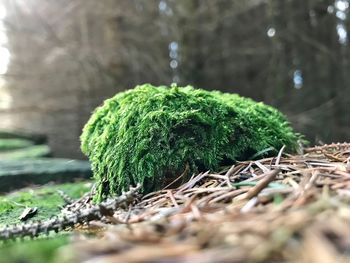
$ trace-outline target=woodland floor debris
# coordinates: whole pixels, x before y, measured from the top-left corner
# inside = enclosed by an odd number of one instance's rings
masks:
[[[6,240],[29,237],[33,238],[43,234],[49,235],[53,231],[57,233],[73,228],[75,225],[80,224],[88,223],[93,220],[101,220],[105,217],[112,216],[116,210],[123,206],[127,206],[129,203],[134,201],[137,196],[137,193],[140,188],[140,185],[135,188],[131,187],[129,191],[117,197],[108,199],[105,201],[87,208],[80,209],[74,212],[66,211],[69,213],[63,213],[46,220],[40,221],[36,221],[15,225],[7,226],[1,229],[0,230],[0,240]]]
[[[60,213],[61,207],[65,204],[65,200],[61,196],[58,190],[63,191],[73,198],[80,198],[85,193],[89,191],[92,185],[92,181],[76,181],[72,183],[58,184],[51,184],[43,186],[33,186],[11,192],[4,195],[0,196],[0,230],[4,228],[6,225],[10,226],[14,224],[22,224],[21,216],[24,211],[29,208],[33,209],[38,208],[35,214],[32,218],[25,220],[25,222],[32,221],[44,221]]]
[[[193,176],[190,181],[175,189],[166,189],[146,195],[137,203],[124,210],[118,210],[113,216],[101,221],[94,221],[88,226],[84,226],[84,230],[100,230],[93,238],[77,233],[75,240],[63,250],[62,255],[68,255],[67,251],[74,252],[74,260],[81,262],[266,262],[306,262],[315,263],[350,262],[350,143],[343,143],[305,149],[304,155],[289,155],[282,152],[275,157],[252,161],[240,162],[218,173],[206,172]]]

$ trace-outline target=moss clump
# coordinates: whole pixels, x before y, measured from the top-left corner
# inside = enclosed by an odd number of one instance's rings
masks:
[[[220,165],[237,160],[242,160],[271,147],[277,151],[285,144],[290,152],[297,148],[298,135],[295,134],[284,116],[274,108],[234,94],[223,93],[216,91],[207,91],[190,87],[156,87],[146,84],[118,94],[104,102],[103,106],[97,108],[84,128],[81,137],[81,149],[90,159],[95,178],[99,184],[98,198],[102,198],[106,195],[118,193],[137,183],[142,183],[144,193],[161,188],[182,173],[187,165],[192,173],[198,170],[217,170]]]

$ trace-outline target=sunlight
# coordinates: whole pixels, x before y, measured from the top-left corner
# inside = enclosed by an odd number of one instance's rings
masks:
[[[7,73],[8,67],[10,60],[10,51],[4,46],[7,44],[8,40],[5,27],[3,21],[6,17],[7,14],[6,9],[4,5],[0,4],[0,109],[6,109],[10,108],[12,102],[12,98],[6,87],[6,82],[4,78],[3,79],[3,75]],[[3,126],[5,121],[6,123],[6,119],[2,118]]]
[[[10,58],[10,53],[8,49],[3,47],[0,47],[0,74],[2,75],[6,74],[7,71]]]
[[[336,9],[337,10],[335,15],[339,20],[338,25],[337,23],[336,30],[338,35],[339,41],[340,44],[345,45],[346,45],[348,41],[347,30],[345,25],[345,21],[347,18],[346,12],[349,7],[349,2],[346,0],[336,0],[334,5]]]
[[[4,44],[6,44],[8,39],[7,40],[6,30],[4,26],[3,20],[7,17],[6,16],[7,13],[5,8],[4,5],[0,4],[0,75],[6,74],[7,71],[10,58],[10,54],[9,50],[5,47],[4,48]]]
[[[1,3],[0,5],[0,19],[2,20],[6,17],[7,11],[6,13],[6,9]]]
[[[274,37],[276,33],[276,29],[272,27],[270,27],[267,32],[268,37],[270,37],[270,38]]]

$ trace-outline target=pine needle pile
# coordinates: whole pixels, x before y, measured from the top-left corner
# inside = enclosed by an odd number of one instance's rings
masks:
[[[108,222],[92,222],[89,228],[100,227],[106,230],[94,238],[87,239],[83,237],[62,250],[63,255],[73,254],[75,262],[219,262],[280,262],[335,263],[350,262],[350,183],[350,143],[327,145],[305,149],[304,155],[291,155],[283,153],[283,148],[273,157],[259,160],[239,162],[218,173],[208,171],[195,175],[187,182],[177,188],[161,190],[144,196],[141,201],[124,210],[118,210]]]
[[[149,84],[145,84],[134,89],[123,92],[106,101],[101,107],[97,108],[84,128],[81,138],[81,149],[90,159],[95,178],[98,184],[98,201],[107,196],[120,193],[131,185],[142,184],[142,193],[148,193],[157,189],[161,189],[182,174],[181,180],[177,183],[186,182],[194,172],[207,170],[216,171],[223,165],[253,157],[255,155],[264,156],[274,154],[285,144],[287,151],[293,151],[297,148],[299,135],[294,133],[283,114],[271,107],[234,94],[223,93],[216,91],[206,91],[188,86],[184,87],[155,87]]]

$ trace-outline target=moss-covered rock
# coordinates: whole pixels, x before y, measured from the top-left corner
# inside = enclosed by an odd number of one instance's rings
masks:
[[[296,150],[298,137],[293,131],[283,114],[271,107],[234,94],[222,93],[218,91],[206,91],[188,86],[184,87],[155,87],[149,84],[145,84],[124,92],[120,93],[105,101],[101,107],[97,108],[84,128],[81,137],[81,149],[90,159],[95,177],[99,184],[99,199],[105,195],[118,193],[128,188],[130,184],[142,183],[144,193],[164,187],[168,183],[183,172],[187,166],[192,173],[198,170],[217,170],[220,165],[237,160],[242,160],[271,147],[277,151],[285,144],[290,152]]]

